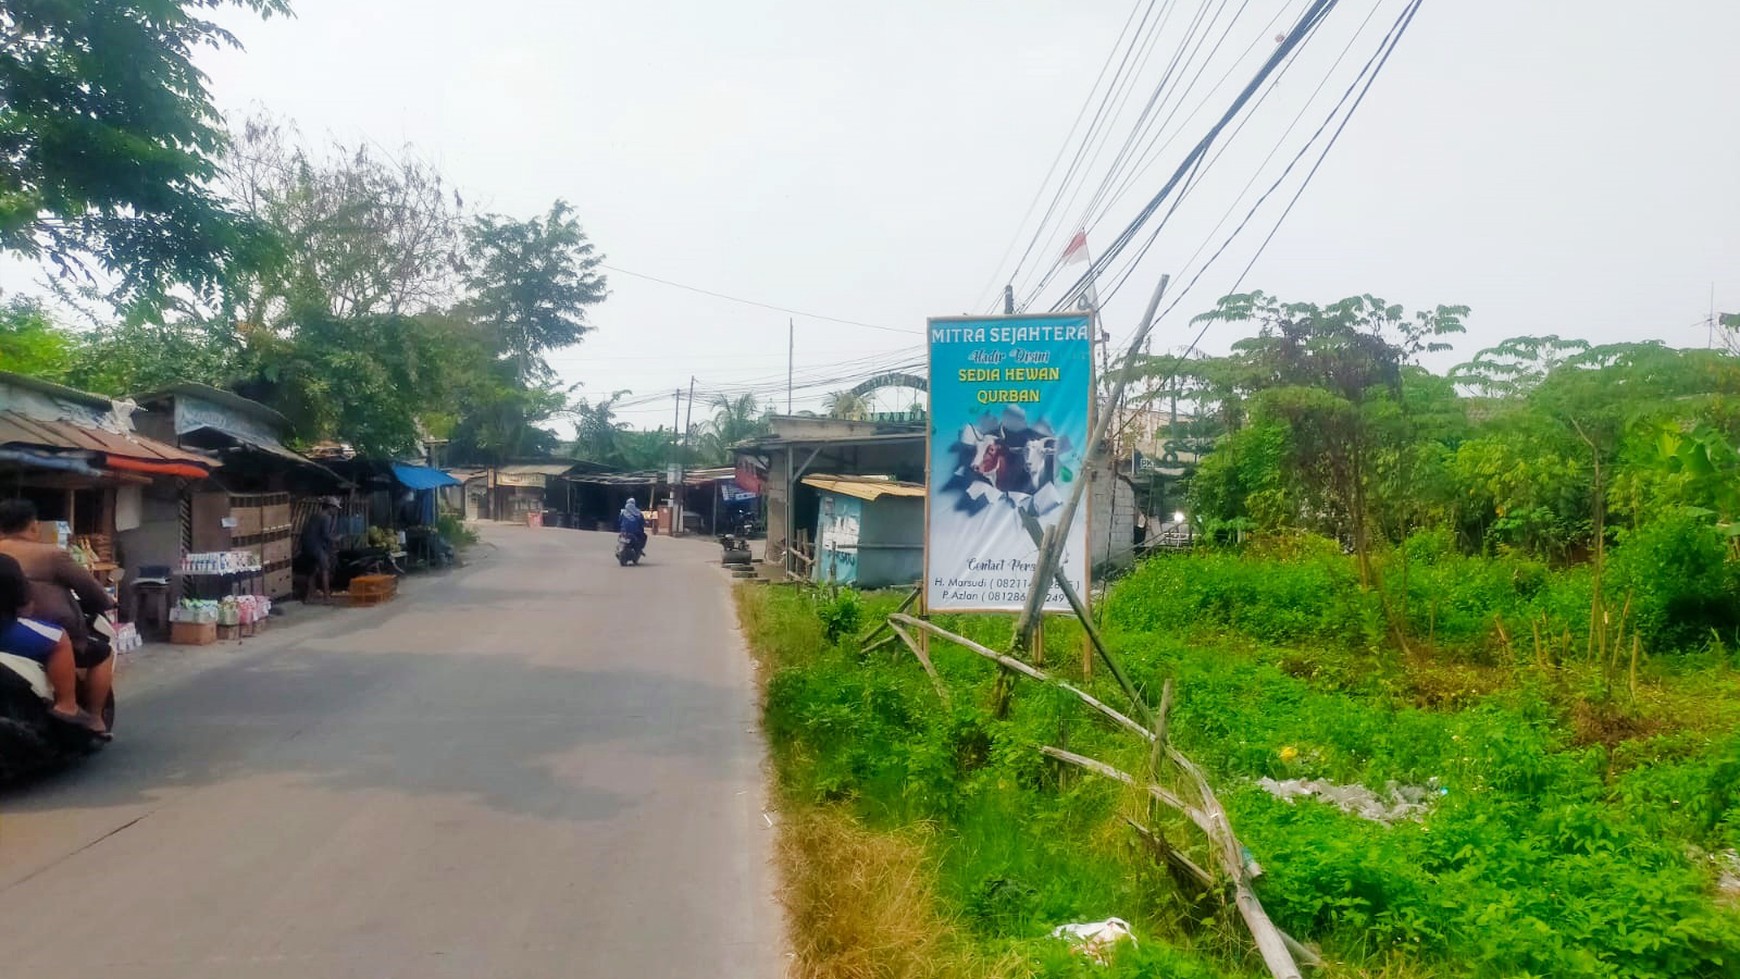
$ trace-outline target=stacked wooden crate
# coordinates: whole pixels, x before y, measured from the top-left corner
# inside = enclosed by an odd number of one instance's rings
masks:
[[[262,594],[274,599],[288,598],[292,591],[291,563],[293,544],[290,495],[283,493],[262,494],[232,494],[230,500],[231,516],[236,523],[232,531],[233,547],[253,551],[263,570]]]

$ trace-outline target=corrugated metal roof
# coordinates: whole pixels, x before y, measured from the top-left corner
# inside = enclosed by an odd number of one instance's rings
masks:
[[[868,500],[874,500],[882,496],[916,497],[921,498],[925,496],[925,487],[919,484],[872,476],[854,476],[810,475],[801,480],[802,484],[826,491]]]
[[[575,468],[576,463],[561,463],[510,464],[498,467],[498,472],[504,474],[518,474],[554,476],[562,475]]]
[[[266,421],[279,430],[280,434],[291,427],[288,419],[271,407],[259,402],[219,388],[193,382],[183,381],[150,393],[133,396],[133,400],[140,405],[148,404],[177,396],[183,396],[202,400],[238,411]]]
[[[209,457],[138,435],[122,435],[100,429],[88,428],[61,421],[45,421],[34,419],[13,411],[0,411],[0,445],[25,445],[52,449],[85,451],[151,461],[187,463],[215,469],[218,464]]]

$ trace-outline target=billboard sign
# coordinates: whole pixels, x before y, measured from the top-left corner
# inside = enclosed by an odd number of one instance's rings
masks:
[[[1026,514],[1045,527],[1054,525],[1077,480],[1083,479],[1093,390],[1091,320],[1086,313],[931,319],[928,325],[930,413],[927,498],[926,605],[927,611],[1010,611],[1024,607],[1039,549],[1023,522]],[[1060,567],[1080,594],[1088,593],[1088,506],[1082,506],[1066,533]],[[1046,610],[1068,610],[1062,590],[1052,585],[1044,603]]]

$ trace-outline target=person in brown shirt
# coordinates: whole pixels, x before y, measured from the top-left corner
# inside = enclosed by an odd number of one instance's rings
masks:
[[[83,614],[111,611],[115,604],[99,582],[62,548],[40,541],[36,508],[28,500],[14,499],[0,502],[0,553],[16,559],[30,583],[35,618],[65,630],[71,638],[76,666],[87,671],[84,709],[98,717],[112,689],[114,664],[112,653],[105,644],[91,644]],[[71,597],[76,595],[81,605],[75,606]]]

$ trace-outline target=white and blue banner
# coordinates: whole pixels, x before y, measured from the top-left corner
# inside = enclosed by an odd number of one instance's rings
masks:
[[[927,506],[926,611],[1009,611],[1024,607],[1039,549],[1024,524],[1025,513],[1047,528],[1055,523],[1077,480],[1083,479],[1093,390],[1091,319],[1085,314],[930,319],[928,326],[930,423]],[[1080,594],[1088,593],[1088,507],[1085,500],[1065,534],[1061,568]],[[1068,610],[1062,590],[1052,584],[1045,602],[1046,610]]]

